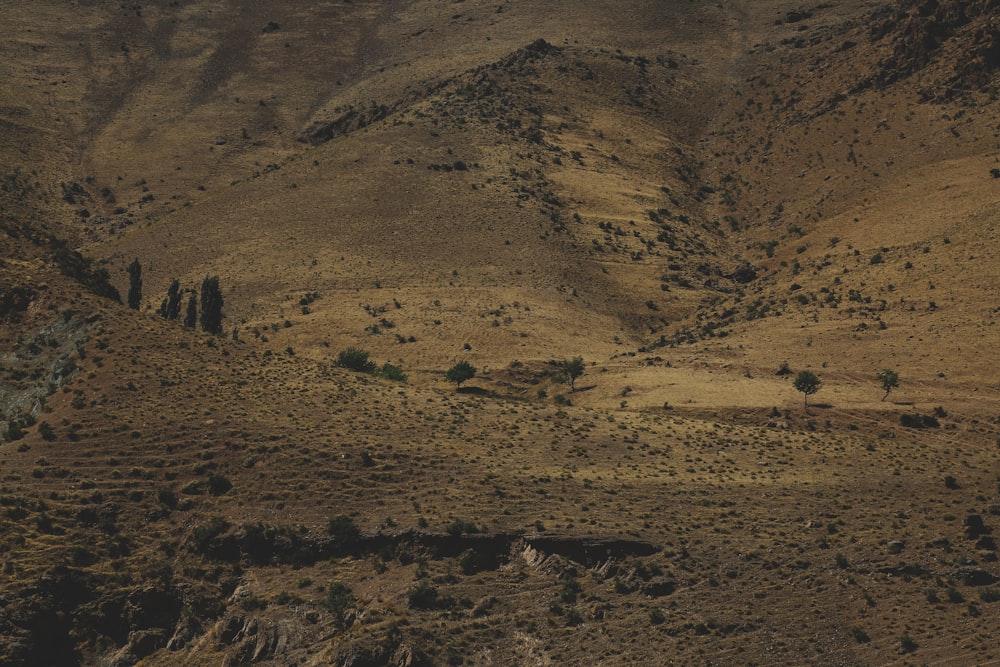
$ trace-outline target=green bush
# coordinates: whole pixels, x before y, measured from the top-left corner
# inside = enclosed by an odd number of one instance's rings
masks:
[[[479,527],[474,522],[467,520],[456,519],[446,528],[446,532],[450,535],[457,536],[468,533],[476,533],[480,532]]]
[[[38,430],[39,434],[42,439],[47,441],[51,441],[55,439],[55,434],[54,430],[50,424],[46,420],[39,423]]]
[[[901,425],[908,428],[938,428],[940,425],[937,419],[933,416],[917,414],[904,414],[899,417]]]
[[[376,371],[376,364],[370,360],[368,352],[354,347],[349,347],[338,354],[336,366],[357,372],[372,374]]]
[[[390,380],[401,382],[407,382],[407,376],[401,367],[393,365],[389,363],[385,363],[378,374],[381,377]]]
[[[230,480],[222,475],[214,474],[209,477],[208,484],[209,494],[216,496],[223,495],[233,488],[233,486]]]
[[[197,526],[191,532],[192,550],[198,553],[205,553],[211,540],[224,532],[231,526],[223,517],[216,516],[210,519],[208,523]]]
[[[335,540],[340,549],[345,551],[349,550],[355,546],[361,537],[361,532],[350,517],[339,515],[328,522],[328,532]]]
[[[438,591],[426,581],[420,581],[408,590],[407,595],[408,603],[411,608],[418,609],[433,609],[438,604]]]
[[[327,588],[327,593],[323,603],[324,607],[339,618],[342,618],[347,609],[354,600],[353,592],[348,586],[338,581],[330,582]]]

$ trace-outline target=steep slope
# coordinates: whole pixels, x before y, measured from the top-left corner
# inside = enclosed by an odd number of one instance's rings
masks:
[[[358,1],[343,3],[45,3],[8,8],[14,30],[3,42],[0,146],[9,168],[0,188],[0,398],[4,431],[0,445],[0,662],[5,664],[420,665],[443,664],[869,664],[997,661],[998,416],[993,328],[997,282],[996,73],[990,2],[881,3],[727,3]],[[155,314],[172,278],[195,289],[206,274],[220,275],[226,302],[225,335],[213,336]],[[334,367],[337,352],[354,344],[409,373],[405,383]],[[820,373],[824,386],[805,409],[780,362]],[[112,298],[127,289],[126,264],[141,259],[144,297],[138,312]],[[574,392],[560,381],[550,360],[581,354],[588,362]],[[469,358],[480,372],[459,391],[444,385],[442,370]],[[885,402],[874,373],[897,368],[902,383]]]

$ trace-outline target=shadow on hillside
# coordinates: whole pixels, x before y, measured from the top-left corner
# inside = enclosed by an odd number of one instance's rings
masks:
[[[460,387],[457,389],[457,393],[465,394],[470,395],[485,396],[489,396],[492,394],[489,390],[479,387]]]

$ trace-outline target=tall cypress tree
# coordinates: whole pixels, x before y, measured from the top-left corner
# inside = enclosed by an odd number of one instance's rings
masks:
[[[141,304],[142,292],[142,287],[141,266],[137,257],[133,262],[128,265],[127,270],[129,277],[128,305],[131,309],[138,310]]]
[[[168,289],[167,296],[163,301],[160,307],[159,314],[166,319],[171,320],[175,320],[180,317],[181,305],[181,297],[180,284],[178,279],[174,279]]]
[[[184,321],[184,326],[188,328],[194,328],[197,322],[197,294],[192,290],[188,301],[186,315]]]
[[[200,322],[204,331],[217,335],[222,334],[222,315],[223,299],[219,283],[218,276],[206,276],[203,281],[201,289],[201,311]]]

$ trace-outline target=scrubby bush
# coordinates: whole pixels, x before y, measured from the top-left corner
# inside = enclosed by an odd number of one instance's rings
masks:
[[[334,539],[341,551],[348,551],[355,546],[361,537],[361,532],[350,517],[339,515],[328,522],[328,532]]]
[[[352,603],[354,599],[353,592],[347,585],[337,581],[329,583],[323,604],[326,609],[335,615],[338,619],[342,619],[347,609]]]
[[[378,374],[381,377],[390,380],[401,382],[407,382],[407,376],[401,367],[393,365],[389,363],[385,363]]]
[[[434,609],[438,602],[438,591],[424,579],[409,589],[407,593],[408,604],[411,608],[418,609]]]
[[[336,366],[357,372],[373,374],[377,368],[375,363],[369,359],[369,352],[353,347],[349,347],[338,354]]]
[[[899,417],[901,425],[908,428],[936,428],[940,426],[938,420],[933,416],[917,414],[904,414]]]

